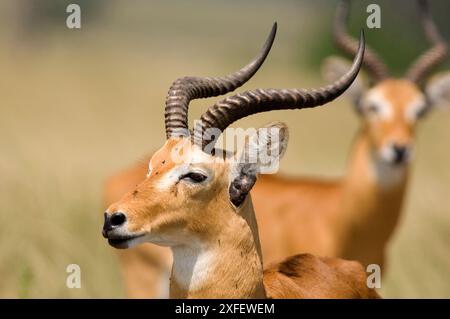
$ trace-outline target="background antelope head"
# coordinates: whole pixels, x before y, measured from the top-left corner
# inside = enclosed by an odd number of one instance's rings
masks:
[[[372,80],[369,86],[360,75],[348,91],[352,99],[358,114],[362,117],[363,125],[363,130],[369,137],[373,153],[378,162],[389,166],[403,167],[410,161],[414,146],[414,135],[418,121],[424,117],[430,111],[443,102],[448,102],[450,97],[450,72],[445,72],[423,83],[426,76],[431,70],[445,59],[448,49],[446,44],[439,33],[432,19],[427,0],[418,1],[421,22],[428,40],[432,47],[416,59],[402,78],[391,78],[387,67],[373,50],[367,48],[365,54],[363,65]],[[349,1],[341,1],[337,9],[334,30],[334,37],[337,45],[348,53],[356,53],[357,43],[347,32],[346,25],[349,8]],[[349,63],[339,57],[332,57],[327,59],[324,65],[325,78],[334,79],[344,73]]]
[[[133,190],[116,203],[112,204],[106,211],[103,234],[112,246],[119,248],[127,248],[146,241],[161,245],[176,246],[195,241],[210,240],[225,230],[228,224],[242,217],[251,225],[255,224],[254,216],[245,216],[251,203],[246,199],[263,165],[259,160],[249,162],[250,154],[258,154],[263,151],[270,155],[272,160],[276,160],[284,153],[288,136],[286,127],[281,124],[273,124],[257,131],[256,135],[250,136],[241,150],[234,156],[219,156],[207,148],[218,138],[206,133],[212,127],[222,132],[232,123],[251,114],[273,110],[306,108],[325,104],[333,100],[345,91],[355,79],[361,65],[364,52],[364,37],[362,32],[359,45],[353,64],[345,74],[332,84],[322,88],[310,90],[298,89],[257,89],[228,97],[210,107],[200,118],[193,133],[188,129],[188,103],[193,99],[223,94],[233,90],[247,81],[257,70],[263,62],[269,51],[275,36],[276,28],[275,24],[260,54],[244,68],[228,76],[217,78],[186,77],[176,80],[171,87],[166,101],[165,118],[167,140],[164,145],[150,160],[147,178]]]

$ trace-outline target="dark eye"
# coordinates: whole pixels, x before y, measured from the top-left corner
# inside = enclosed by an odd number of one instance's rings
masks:
[[[379,112],[379,108],[378,105],[372,103],[368,105],[367,108],[368,113],[370,113],[375,114]]]
[[[200,183],[206,180],[207,176],[206,176],[201,173],[195,172],[191,172],[182,176],[181,179],[187,180],[194,183]]]

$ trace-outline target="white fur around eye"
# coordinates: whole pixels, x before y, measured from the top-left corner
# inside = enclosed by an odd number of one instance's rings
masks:
[[[416,100],[411,103],[408,106],[405,111],[405,117],[408,121],[413,122],[417,120],[419,116],[420,113],[426,108],[426,104],[424,100],[420,99],[421,100]]]
[[[387,120],[392,118],[393,117],[393,113],[392,106],[384,97],[381,93],[377,91],[372,91],[374,92],[370,92],[364,102],[363,106],[366,110],[367,112],[371,105],[376,106],[377,110],[377,112],[373,114],[379,118]]]
[[[162,191],[169,189],[179,181],[180,177],[189,172],[189,165],[187,164],[183,164],[173,168],[169,171],[165,173],[164,174],[158,182],[157,185],[158,189]]]

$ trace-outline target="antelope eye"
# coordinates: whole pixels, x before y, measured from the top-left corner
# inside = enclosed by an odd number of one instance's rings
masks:
[[[191,182],[196,183],[200,183],[207,179],[207,176],[203,175],[202,173],[196,172],[191,172],[182,176],[181,179],[190,181]]]
[[[377,104],[372,103],[368,105],[367,108],[368,113],[370,113],[375,114],[379,112],[379,108]]]

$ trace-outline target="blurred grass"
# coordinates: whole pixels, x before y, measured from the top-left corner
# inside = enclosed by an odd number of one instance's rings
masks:
[[[93,24],[86,22],[81,30],[71,31],[59,26],[42,34],[34,33],[32,44],[22,43],[2,26],[0,58],[0,151],[0,297],[42,298],[61,297],[124,297],[124,291],[114,251],[101,237],[102,211],[102,189],[105,178],[160,146],[164,138],[163,108],[165,95],[172,80],[183,75],[224,75],[247,62],[260,47],[273,21],[279,21],[279,33],[273,50],[264,66],[243,90],[258,87],[278,87],[315,86],[323,83],[317,71],[319,60],[332,51],[316,44],[328,42],[330,22],[317,16],[331,17],[334,7],[323,1],[311,6],[312,1],[260,2],[241,2],[197,1],[192,3],[177,1],[170,6],[159,0],[146,4],[138,0],[136,6],[128,6],[114,2],[103,9],[102,18]],[[389,269],[382,290],[386,297],[450,297],[450,255],[448,251],[450,236],[450,216],[448,199],[450,195],[450,152],[445,142],[450,138],[450,113],[438,111],[423,122],[418,138],[418,150],[403,218],[390,250]],[[259,126],[275,119],[285,121],[291,129],[290,145],[282,166],[286,173],[337,176],[342,174],[351,142],[359,123],[346,99],[340,99],[335,103],[317,110],[289,111],[263,114],[240,121],[238,125]],[[73,263],[81,266],[81,289],[66,288],[66,266]],[[195,120],[214,99],[192,103],[190,118]],[[3,10],[1,23],[12,23]]]

